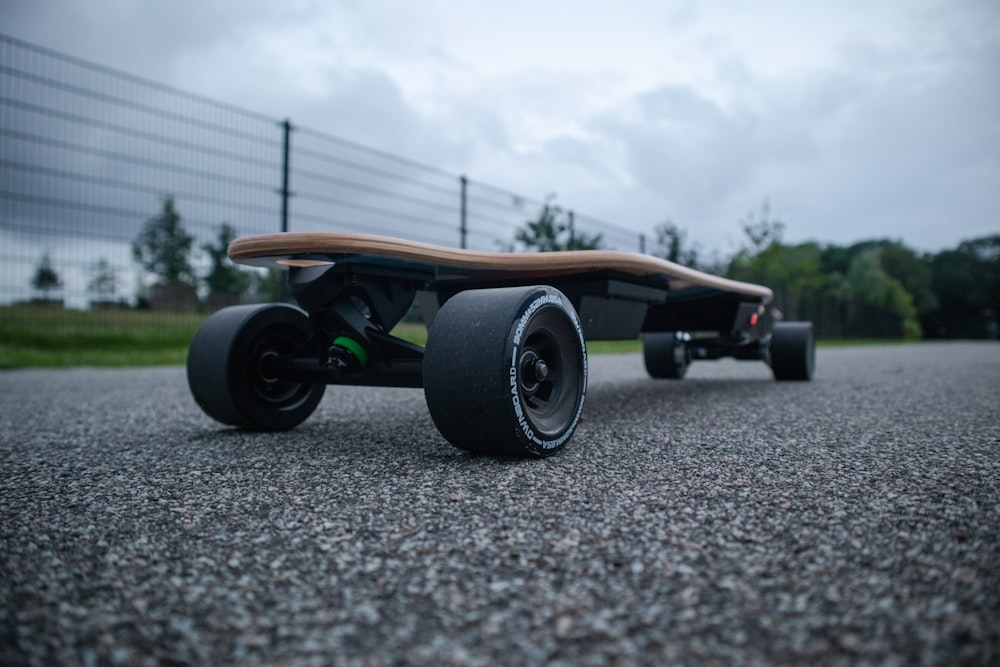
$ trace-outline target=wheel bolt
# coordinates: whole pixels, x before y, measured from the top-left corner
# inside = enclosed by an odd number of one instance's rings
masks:
[[[536,382],[541,382],[545,381],[549,374],[549,370],[547,365],[542,359],[538,359],[532,366],[532,371]]]

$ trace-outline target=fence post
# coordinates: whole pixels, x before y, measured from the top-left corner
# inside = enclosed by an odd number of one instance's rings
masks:
[[[568,228],[569,234],[568,249],[574,249],[575,243],[575,218],[574,211],[571,209],[567,211],[568,219]]]
[[[289,119],[285,119],[281,124],[283,135],[282,180],[281,188],[279,192],[281,200],[280,223],[282,232],[288,232],[289,199],[291,195],[289,187],[290,173],[290,140],[292,127]],[[292,300],[287,278],[283,277],[279,282],[279,302],[291,302]]]
[[[291,194],[289,188],[290,162],[290,138],[292,127],[289,119],[285,119],[281,124],[283,131],[282,183],[280,192],[281,200],[281,232],[288,232],[288,209],[289,199]]]
[[[646,239],[645,234],[641,233],[639,235],[639,250],[640,254],[646,254]]]
[[[460,180],[460,249],[466,249],[467,245],[467,187],[468,181],[465,175],[461,175]]]

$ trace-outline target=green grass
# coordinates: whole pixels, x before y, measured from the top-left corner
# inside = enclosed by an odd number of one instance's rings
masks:
[[[188,346],[195,332],[206,317],[202,314],[181,314],[128,310],[82,311],[22,305],[0,307],[0,369],[36,367],[177,365],[185,363]],[[403,339],[422,345],[426,342],[426,329],[422,324],[402,323],[392,332]]]
[[[22,305],[0,307],[0,369],[38,367],[179,365],[184,363],[191,338],[206,316],[199,314],[176,314],[128,310],[80,311]],[[617,354],[642,352],[642,343],[638,340],[619,341],[592,341],[587,344],[588,354]],[[423,324],[403,322],[392,331],[394,335],[419,345],[426,344],[427,332]],[[822,340],[819,344],[825,347],[896,344],[902,341],[865,339],[861,340]]]
[[[587,341],[587,348],[588,354],[608,354],[642,352],[641,340],[624,340],[622,341]],[[420,323],[399,323],[393,331],[393,335],[408,341],[422,346],[426,344],[427,334],[426,328]]]
[[[205,316],[197,314],[174,314],[128,310],[82,311],[26,306],[0,307],[0,369],[23,367],[60,367],[85,365],[108,366],[160,365],[184,363],[189,342]]]

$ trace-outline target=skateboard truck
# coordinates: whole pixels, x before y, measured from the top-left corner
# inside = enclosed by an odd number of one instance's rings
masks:
[[[317,339],[331,341],[320,364],[315,358],[286,359],[282,369],[287,377],[311,379],[328,383],[416,387],[422,387],[421,363],[424,349],[387,333],[405,314],[414,299],[417,285],[386,276],[358,275],[335,270],[334,265],[290,268],[288,279],[290,289],[296,300],[308,313]]]

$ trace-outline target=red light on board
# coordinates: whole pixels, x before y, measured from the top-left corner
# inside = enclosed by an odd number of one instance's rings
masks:
[[[758,322],[759,318],[757,313],[755,313],[751,315],[750,320],[750,324],[751,326],[755,326]]]

